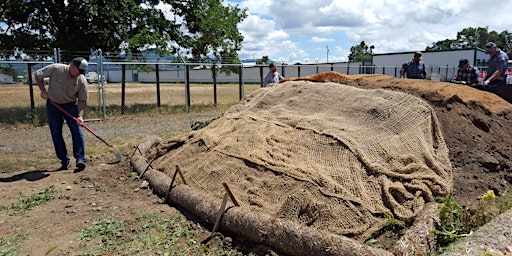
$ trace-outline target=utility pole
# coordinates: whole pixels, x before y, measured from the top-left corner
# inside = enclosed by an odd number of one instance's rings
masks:
[[[329,57],[329,48],[327,44],[326,49],[327,53],[326,62],[329,63],[328,59]]]

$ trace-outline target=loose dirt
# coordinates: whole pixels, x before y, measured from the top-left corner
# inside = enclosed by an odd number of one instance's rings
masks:
[[[55,158],[48,127],[3,127],[0,131],[0,158],[7,166],[1,167],[8,172],[0,173],[0,206],[8,206],[19,199],[20,195],[29,196],[53,185],[64,196],[72,200],[52,200],[45,204],[34,208],[26,215],[11,216],[5,211],[0,212],[0,234],[3,239],[23,232],[27,234],[17,252],[21,255],[42,255],[57,246],[49,255],[77,255],[93,245],[77,239],[81,230],[95,219],[113,218],[123,220],[135,227],[137,223],[133,218],[135,212],[152,213],[165,217],[184,214],[175,208],[164,204],[141,179],[134,175],[128,161],[136,146],[145,141],[148,136],[156,135],[162,138],[168,138],[190,130],[192,122],[209,120],[222,115],[222,110],[213,110],[200,113],[114,117],[102,122],[90,122],[89,127],[108,141],[118,145],[123,153],[123,162],[110,164],[116,157],[93,136],[84,131],[86,145],[95,151],[88,153],[88,165],[84,172],[62,171],[52,171],[60,166]],[[442,125],[442,131],[449,150],[449,155],[453,169],[454,197],[461,204],[467,206],[477,203],[480,196],[490,189],[496,192],[512,191],[512,135],[510,131],[512,127],[512,105],[495,95],[465,86],[448,83],[399,79],[377,75],[350,76],[346,84],[368,89],[379,88],[404,91],[420,97],[431,103]],[[252,245],[244,247],[243,253],[254,255],[280,254],[267,248]],[[197,240],[201,241],[210,235],[207,227],[195,224],[194,219],[189,216],[190,229],[197,231]],[[245,241],[234,238],[233,247]],[[69,133],[65,139],[70,143]]]

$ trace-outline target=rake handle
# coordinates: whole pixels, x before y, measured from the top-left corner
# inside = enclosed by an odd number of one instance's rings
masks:
[[[70,114],[60,106],[56,103],[48,99],[49,102],[63,113],[70,118],[72,118],[75,122],[79,122],[79,120],[75,117]],[[114,147],[112,145],[107,142],[88,127],[85,123],[81,122],[81,126],[83,127],[97,138],[110,147]]]

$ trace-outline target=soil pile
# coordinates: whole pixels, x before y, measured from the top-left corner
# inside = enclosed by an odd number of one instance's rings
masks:
[[[417,97],[405,93],[386,90],[365,90],[337,83],[317,83],[306,81],[291,81],[262,89],[252,94],[230,109],[221,117],[203,129],[160,142],[152,156],[152,167],[172,177],[177,165],[183,173],[187,184],[214,198],[221,199],[224,192],[223,183],[228,184],[240,203],[255,212],[260,212],[338,234],[364,241],[386,224],[385,213],[405,221],[410,221],[422,210],[425,203],[433,201],[435,197],[447,195],[452,187],[452,176],[447,147],[442,137],[438,120],[429,104]]]
[[[188,185],[197,189],[203,194],[221,198],[223,191],[218,183],[231,184],[244,204],[260,212],[363,241],[384,225],[384,212],[396,218],[411,222],[426,203],[453,190],[456,199],[464,205],[475,203],[482,194],[491,188],[497,194],[512,189],[510,153],[512,138],[508,130],[511,126],[510,115],[512,107],[508,102],[493,94],[462,85],[422,80],[399,79],[377,75],[345,76],[332,71],[310,77],[295,78],[256,92],[246,98],[204,129],[158,143],[149,156],[156,162],[151,166],[169,177],[179,165],[184,171]]]

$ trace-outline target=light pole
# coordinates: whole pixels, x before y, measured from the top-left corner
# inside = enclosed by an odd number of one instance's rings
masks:
[[[327,44],[326,49],[327,54],[326,58],[326,62],[329,63],[328,59],[329,53],[329,49]]]

